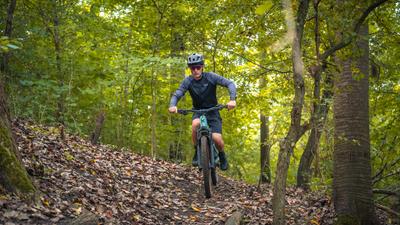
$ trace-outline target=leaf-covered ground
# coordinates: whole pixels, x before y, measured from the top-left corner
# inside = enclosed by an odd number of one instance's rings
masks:
[[[200,173],[195,169],[185,165],[179,165],[146,157],[125,151],[116,150],[103,145],[95,146],[77,136],[67,135],[65,141],[60,141],[58,129],[36,125],[20,120],[14,122],[13,128],[24,163],[43,195],[36,204],[28,204],[14,196],[0,194],[0,224],[70,224],[74,221],[85,219],[93,219],[102,224],[222,224],[237,210],[243,214],[243,224],[271,224],[272,218],[271,202],[272,190],[271,186],[263,186],[261,190],[254,186],[220,176],[220,181],[212,199],[204,199],[202,190]],[[309,194],[297,189],[288,189],[287,206],[288,224],[332,224],[333,212],[332,205],[328,197],[315,193]]]

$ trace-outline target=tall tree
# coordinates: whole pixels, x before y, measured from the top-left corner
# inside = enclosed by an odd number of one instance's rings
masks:
[[[301,117],[304,99],[305,86],[304,85],[302,65],[301,54],[301,44],[305,21],[308,11],[308,5],[309,1],[304,0],[299,3],[295,25],[294,38],[292,44],[293,77],[295,94],[291,114],[291,124],[288,132],[285,138],[280,144],[280,149],[276,174],[276,179],[274,183],[273,197],[272,201],[274,217],[273,224],[285,224],[284,204],[287,173],[290,161],[290,157],[297,142],[308,128],[308,125],[301,125]],[[338,43],[333,42],[331,46],[320,55],[320,60],[323,64],[327,62],[328,57],[332,56],[334,53],[352,43],[354,36],[350,32],[358,33],[361,26],[367,17],[374,9],[387,1],[388,0],[379,0],[374,2],[370,5],[362,12],[360,17],[354,23],[350,24],[350,30],[343,30],[343,32],[347,34],[339,39]],[[315,69],[314,74],[324,72],[325,68],[319,65],[310,67]],[[290,10],[289,3],[284,0],[286,10]]]
[[[310,124],[311,130],[307,142],[306,146],[300,160],[297,173],[297,186],[307,190],[310,188],[310,182],[312,175],[311,165],[317,153],[319,147],[321,135],[326,121],[330,103],[329,101],[332,97],[332,79],[331,74],[327,74],[325,83],[327,86],[323,93],[321,100],[319,96],[320,89],[319,84],[320,75],[315,73],[314,82],[314,95],[312,111],[311,115]]]
[[[297,178],[297,186],[308,190],[311,176],[311,166],[314,156],[317,152],[319,144],[319,140],[322,132],[322,127],[325,121],[326,116],[328,107],[327,99],[330,92],[326,91],[322,100],[320,99],[321,81],[321,70],[317,68],[321,68],[320,53],[320,41],[321,43],[319,23],[320,22],[318,6],[320,2],[319,0],[313,0],[314,14],[314,39],[315,43],[316,65],[310,68],[310,74],[313,79],[314,85],[313,89],[312,108],[310,122],[311,131],[305,148],[301,157],[298,169]],[[329,75],[327,79],[331,80]]]
[[[271,179],[270,158],[270,150],[271,146],[269,143],[269,117],[265,115],[262,113],[260,113],[260,122],[261,120],[260,129],[260,166],[261,164],[260,172],[260,183],[271,183]]]
[[[7,98],[4,87],[4,82],[3,78],[0,82],[0,143],[1,141],[0,150],[0,187],[1,187],[8,191],[26,195],[33,195],[35,192],[35,188],[26,171],[18,157],[18,152],[13,137],[11,129],[10,118],[7,101]],[[16,4],[16,0],[11,0],[7,12],[7,21],[4,35],[11,37],[12,31],[12,20]],[[1,75],[6,72],[8,65],[8,55],[5,53],[1,67]]]
[[[259,183],[271,183],[271,177],[270,156],[270,151],[271,147],[270,140],[269,120],[269,116],[264,114],[264,113],[261,109],[260,112],[260,178]],[[266,81],[264,77],[260,77],[260,92],[266,85]],[[265,58],[265,51],[263,51],[263,58]]]
[[[369,58],[368,35],[368,25],[363,25],[360,29],[356,43],[353,47],[354,54],[340,63],[342,69],[335,81],[334,106],[335,142],[334,140],[334,176],[333,191],[335,210],[338,215],[338,224],[358,224],[369,225],[376,224],[375,219],[374,207],[372,195],[369,125],[369,97],[368,93],[369,83]],[[359,70],[353,70],[354,67]]]
[[[18,194],[29,195],[33,195],[35,192],[35,188],[32,183],[25,169],[15,153],[17,152],[16,146],[12,135],[10,123],[9,119],[9,115],[7,103],[3,85],[0,84],[0,141],[2,144],[0,146],[0,187],[2,187],[7,191],[14,192]]]
[[[16,0],[11,0],[8,6],[6,22],[6,24],[3,35],[9,37],[7,38],[11,38],[12,28],[12,23],[15,9],[16,5]],[[9,52],[4,52],[3,54],[2,61],[0,67],[1,72],[2,70],[3,75],[8,75],[8,68]]]
[[[292,104],[291,118],[291,122],[289,130],[285,138],[280,144],[280,148],[273,192],[272,206],[273,208],[273,225],[281,225],[285,224],[285,214],[284,210],[285,204],[286,182],[291,155],[297,142],[304,133],[307,127],[301,125],[301,119],[304,100],[305,88],[303,76],[303,69],[301,45],[305,21],[308,13],[309,4],[309,0],[301,0],[299,5],[295,22],[289,19],[288,24],[289,29],[293,29],[292,53],[293,79],[293,86],[295,93]],[[284,1],[285,9],[289,12],[291,6],[290,1]]]
[[[50,35],[53,43],[52,44],[54,48],[55,70],[55,76],[57,80],[58,84],[58,89],[57,108],[55,114],[56,119],[60,126],[64,127],[65,123],[65,93],[64,86],[65,80],[63,67],[62,56],[62,52],[63,48],[62,44],[62,36],[60,30],[60,25],[61,15],[63,11],[63,2],[58,0],[40,2],[42,1],[32,2],[32,4],[39,12],[42,20],[44,24],[45,28]],[[64,137],[63,129],[61,129],[61,137]]]
[[[99,139],[100,137],[101,131],[103,127],[105,118],[105,111],[103,107],[98,114],[96,118],[95,127],[91,135],[90,140],[93,145],[98,144]]]
[[[184,121],[182,117],[174,117],[173,115],[169,114],[168,122],[169,121],[174,133],[178,138],[170,140],[169,147],[169,159],[173,161],[181,162],[184,158],[184,151],[181,138],[183,131],[182,127],[184,127]],[[171,47],[170,57],[184,57],[183,55],[184,49],[185,51],[184,37],[179,31],[175,23],[170,24],[172,30]],[[185,77],[185,72],[183,69],[181,72],[171,71],[170,84],[170,96],[176,90],[172,89],[173,82],[180,80]],[[177,10],[173,10],[172,17],[174,21],[178,19],[181,15]]]
[[[57,71],[59,87],[61,91],[57,104],[58,106],[57,116],[57,120],[63,127],[65,124],[64,116],[65,112],[65,105],[64,76],[64,72],[62,68],[62,57],[61,59],[62,51],[62,42],[60,34],[60,15],[61,9],[60,11],[61,6],[59,5],[61,5],[60,1],[56,0],[52,0],[53,6],[53,10],[52,14],[53,14],[52,18],[53,26],[52,32],[54,44],[55,53],[56,61],[56,71]],[[64,135],[62,132],[61,136],[63,137]]]
[[[326,78],[323,84],[325,87],[322,98],[320,97],[321,81],[321,75],[326,71],[327,65],[327,59],[337,51],[349,45],[354,40],[354,35],[348,34],[351,32],[355,33],[359,30],[360,26],[372,10],[384,3],[387,0],[380,0],[374,2],[362,12],[360,18],[352,23],[350,28],[343,28],[344,35],[340,38],[339,42],[335,43],[322,54],[320,54],[320,43],[321,43],[319,23],[318,5],[320,4],[320,1],[314,0],[314,9],[315,13],[314,18],[315,21],[314,26],[314,31],[316,51],[315,50],[317,63],[309,68],[310,74],[314,81],[313,100],[310,124],[311,130],[306,147],[302,155],[299,166],[297,176],[297,186],[308,189],[311,176],[311,166],[314,156],[317,152],[323,126],[324,125],[329,108],[329,100],[332,96],[332,84],[333,84],[331,71],[326,74]],[[353,12],[347,14],[354,18],[354,12]],[[337,10],[344,12],[343,17],[346,11],[345,9],[343,10]],[[343,21],[342,16],[339,21]],[[349,5],[354,3],[348,2]],[[351,7],[347,7],[348,10]],[[358,9],[362,9],[360,6]]]
[[[270,133],[269,126],[270,124],[268,112],[269,110],[266,112],[264,108],[260,106],[260,166],[260,170],[259,185],[265,183],[271,183],[271,178],[270,155],[270,151],[271,147],[270,140]],[[258,44],[258,48],[262,49],[260,56],[262,64],[267,64],[267,57],[266,46],[265,42],[267,38],[265,32],[261,32],[259,36]],[[265,77],[262,74],[259,80],[259,87],[260,95],[267,86],[267,82]],[[263,31],[266,30],[265,21],[265,16],[260,19],[262,22],[260,26]],[[263,97],[262,99],[264,102],[265,100]]]

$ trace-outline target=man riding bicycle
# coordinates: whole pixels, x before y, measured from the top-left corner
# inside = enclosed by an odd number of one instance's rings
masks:
[[[186,77],[175,92],[171,98],[169,109],[169,113],[178,113],[177,106],[178,101],[184,96],[187,90],[191,94],[193,109],[206,109],[218,105],[216,94],[216,86],[219,85],[229,88],[230,100],[227,104],[228,110],[233,109],[236,105],[236,87],[233,82],[212,72],[203,72],[204,64],[204,57],[200,54],[194,53],[189,56],[187,63],[191,71],[191,76]],[[224,143],[222,137],[222,120],[218,111],[211,111],[207,113],[207,121],[211,129],[213,140],[219,152],[220,164],[221,170],[228,170],[228,162],[224,150]],[[193,167],[198,165],[196,147],[197,143],[197,130],[200,124],[200,114],[194,113],[192,119],[192,141],[194,145],[195,153],[192,162]]]

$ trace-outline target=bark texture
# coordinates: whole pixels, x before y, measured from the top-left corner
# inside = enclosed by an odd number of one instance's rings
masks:
[[[3,35],[9,37],[10,39],[12,32],[12,27],[13,17],[16,6],[16,0],[11,0],[8,7],[7,12],[6,24]],[[8,63],[10,55],[9,51],[5,53],[3,53],[2,61],[0,66],[0,70],[4,73],[1,75],[8,75],[9,70],[8,67]]]
[[[369,118],[368,90],[369,64],[368,29],[367,25],[363,25],[360,30],[356,47],[353,46],[353,57],[347,59],[340,63],[342,67],[342,71],[335,80],[334,109],[334,123],[335,127],[334,148],[334,169],[333,192],[335,210],[338,216],[338,224],[356,224],[369,225],[376,224],[375,219],[374,206],[372,196],[372,189],[370,155]],[[358,68],[358,72],[353,72],[353,65]]]
[[[7,191],[16,193],[24,195],[33,196],[35,192],[35,189],[25,169],[19,160],[15,153],[17,151],[11,131],[8,109],[3,85],[0,84],[0,186],[4,188]]]
[[[169,118],[169,123],[173,128],[173,135],[179,138],[174,138],[169,144],[169,160],[176,162],[182,162],[184,159],[184,140],[181,140],[185,133],[182,127],[185,127],[185,118],[181,117],[177,117],[170,114],[168,120]],[[172,33],[173,38],[171,41],[171,50],[170,57],[182,57],[185,49],[185,36],[179,31],[177,27],[173,26],[172,29],[173,35]],[[175,87],[177,82],[185,77],[185,71],[184,69],[181,71],[171,71],[170,74],[170,89],[171,87],[170,95],[172,96],[175,90],[173,87]],[[179,19],[179,15],[174,13],[174,18]],[[193,151],[189,151],[191,155]]]
[[[55,52],[56,65],[56,69],[57,73],[59,87],[62,91],[61,92],[57,103],[58,109],[56,113],[56,117],[58,122],[59,122],[60,126],[64,126],[65,124],[65,120],[64,116],[65,112],[65,94],[63,90],[64,88],[64,74],[62,68],[62,42],[59,28],[60,24],[60,14],[59,16],[60,10],[60,6],[58,5],[58,1],[54,1],[53,4],[53,28],[52,32]],[[64,133],[62,128],[61,138],[62,137],[64,137]]]
[[[97,144],[99,140],[102,128],[104,123],[105,117],[105,111],[103,110],[101,110],[99,114],[97,116],[96,121],[95,128],[91,136],[91,143],[93,144]]]
[[[263,114],[261,112],[260,117],[261,124],[260,127],[260,141],[261,139],[260,148],[260,161],[261,165],[260,172],[260,183],[271,183],[271,179],[270,160],[270,154],[269,133],[269,118]]]
[[[314,76],[315,77],[314,92],[314,98],[313,109],[311,117],[311,131],[305,148],[300,160],[297,176],[297,186],[309,191],[310,186],[310,182],[312,177],[312,173],[311,166],[315,156],[317,153],[319,146],[320,139],[327,116],[329,109],[329,101],[332,97],[332,79],[330,74],[328,74],[325,83],[327,87],[323,92],[322,100],[319,100],[319,94],[320,90],[319,83],[319,74]]]
[[[301,118],[304,99],[305,87],[304,85],[301,50],[301,44],[305,20],[307,16],[309,5],[309,0],[301,0],[299,6],[295,23],[295,34],[292,46],[293,76],[295,94],[291,114],[291,124],[288,133],[284,139],[280,144],[280,149],[274,185],[272,202],[273,212],[273,225],[282,225],[286,224],[285,219],[285,204],[286,182],[290,158],[296,143],[304,133],[304,127],[301,126]]]

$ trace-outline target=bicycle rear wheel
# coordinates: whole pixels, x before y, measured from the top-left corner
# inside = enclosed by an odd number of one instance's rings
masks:
[[[201,165],[203,174],[203,178],[205,195],[206,198],[211,198],[212,194],[212,182],[211,169],[209,165],[210,165],[210,155],[209,142],[207,137],[203,136],[202,138],[201,136]]]

